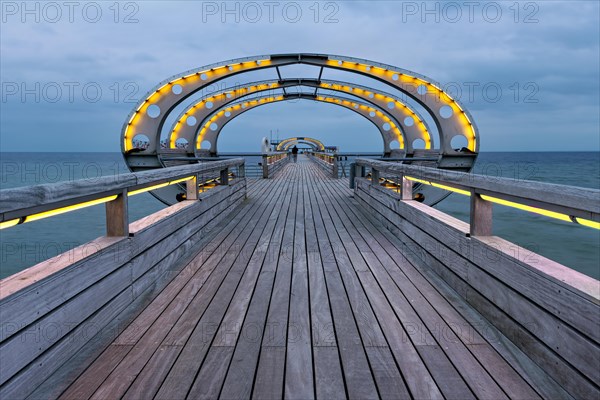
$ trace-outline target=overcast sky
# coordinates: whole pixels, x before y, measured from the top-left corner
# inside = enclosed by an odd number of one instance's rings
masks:
[[[134,103],[159,82],[179,72],[228,59],[263,54],[298,52],[339,54],[378,61],[425,74],[446,87],[468,107],[480,130],[481,151],[529,151],[600,150],[599,60],[600,12],[598,1],[478,2],[424,2],[418,1],[318,2],[311,1],[205,2],[147,1],[127,2],[1,2],[0,75],[2,86],[0,125],[1,151],[118,151],[121,127]],[[355,113],[337,106],[306,101],[267,105],[247,112],[226,126],[219,141],[220,151],[259,151],[260,138],[278,131],[280,138],[299,135],[316,137],[345,151],[381,150],[381,140],[375,127]],[[317,75],[311,68],[292,67],[282,71],[285,77]],[[324,78],[350,79],[350,75],[325,73]],[[255,78],[275,78],[273,71]]]

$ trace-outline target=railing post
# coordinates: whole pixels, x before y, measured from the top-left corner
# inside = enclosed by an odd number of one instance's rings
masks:
[[[360,177],[365,177],[365,167],[361,165],[354,163],[355,167],[355,178]]]
[[[401,196],[402,200],[413,200],[413,182],[405,177],[404,175],[400,175],[401,187]]]
[[[376,169],[372,167],[371,170],[371,184],[374,185],[379,185],[379,181],[380,175],[379,170]]]
[[[107,236],[129,236],[128,208],[127,191],[122,191],[115,200],[105,203],[106,217],[106,232]]]
[[[198,200],[199,187],[198,184],[198,178],[196,174],[195,176],[190,179],[186,181],[186,199],[189,200]]]
[[[227,168],[220,170],[220,179],[221,185],[228,185],[229,183],[229,169]]]
[[[335,155],[332,157],[333,163],[332,172],[333,178],[338,178],[338,159],[337,155]]]
[[[240,164],[238,167],[238,172],[239,178],[245,178],[246,175],[245,164]]]
[[[470,211],[470,236],[492,236],[492,203],[482,199],[479,194],[472,190],[471,192]]]
[[[269,177],[268,164],[268,156],[263,154],[262,159],[263,178],[263,179],[267,179]]]

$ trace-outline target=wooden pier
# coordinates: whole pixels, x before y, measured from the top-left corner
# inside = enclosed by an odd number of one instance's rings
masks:
[[[600,283],[542,257],[521,249],[516,253],[501,239],[491,235],[491,208],[473,201],[472,226],[413,200],[400,170],[402,194],[379,184],[380,175],[391,176],[382,163],[363,161],[372,171],[370,180],[358,172],[354,190],[346,180],[337,179],[319,162],[300,155],[296,164],[283,159],[272,179],[246,180],[238,169],[240,161],[217,162],[137,174],[107,186],[118,197],[107,203],[108,235],[95,241],[95,251],[53,259],[1,281],[0,302],[2,317],[0,398],[122,399],[312,399],[541,399],[598,398],[600,394]],[[170,183],[187,176],[187,200],[126,226],[126,192],[160,182]],[[595,192],[582,190],[559,199],[544,197],[557,210],[569,209],[572,216],[597,219],[599,205],[594,200]],[[5,220],[49,204],[66,204],[67,199],[51,189],[38,191],[31,204],[6,210],[18,189],[0,198]],[[220,186],[197,193],[199,171],[218,173]],[[438,177],[459,191],[466,183],[442,174]],[[96,198],[107,195],[80,185],[81,195]],[[471,185],[470,193],[477,198],[483,189]],[[533,201],[542,188],[532,185]]]

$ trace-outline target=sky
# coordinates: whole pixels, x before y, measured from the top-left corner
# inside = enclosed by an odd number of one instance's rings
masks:
[[[429,76],[463,103],[479,128],[481,151],[600,151],[600,1],[453,2],[391,1],[301,1],[213,2],[143,1],[1,2],[0,49],[0,151],[120,151],[120,132],[130,110],[159,82],[183,71],[234,58],[266,54],[302,52],[345,55],[385,63]],[[327,145],[338,145],[342,151],[380,151],[382,141],[375,127],[359,115],[337,106],[305,100],[262,106],[240,115],[225,127],[219,140],[219,151],[260,151],[260,138],[306,136],[319,138]],[[297,66],[282,69],[283,77],[316,77],[319,71],[313,68]],[[349,74],[325,71],[323,78],[349,80],[354,78]],[[254,79],[275,79],[275,72],[271,70],[248,76]],[[356,82],[395,92],[363,77]]]

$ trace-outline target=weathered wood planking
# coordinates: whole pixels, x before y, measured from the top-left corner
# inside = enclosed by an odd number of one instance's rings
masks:
[[[440,385],[446,396],[457,398],[468,398],[472,395],[468,388],[461,389],[461,382],[451,377],[453,367],[439,362],[448,358],[441,356],[432,360],[427,350],[436,347],[434,339],[441,342],[435,351],[442,350],[453,360],[463,360],[458,364],[467,366],[461,372],[479,398],[490,396],[490,390],[495,384],[485,383],[488,378],[476,376],[483,371],[478,372],[468,367],[475,364],[466,348],[478,359],[480,354],[485,355],[488,362],[481,365],[487,369],[513,371],[495,352],[485,351],[491,347],[483,338],[475,334],[466,321],[451,310],[447,301],[437,295],[436,291],[423,280],[420,275],[386,237],[368,229],[372,222],[360,214],[353,211],[353,207],[346,207],[351,201],[345,196],[335,196],[338,200],[338,213],[349,230],[357,229],[352,236],[356,244],[363,247],[361,252],[402,322],[411,321],[413,325],[421,328],[418,335],[410,335],[412,341],[421,337],[421,345],[416,347],[427,364],[431,360],[430,372],[442,367],[444,375],[436,377],[436,383],[448,382]],[[498,379],[498,374],[493,375],[495,380],[510,397],[521,398],[536,398],[535,394],[529,386],[513,372],[512,376],[509,372],[504,372],[502,379]],[[336,188],[326,185],[321,188],[336,193]],[[399,288],[390,286],[390,276]],[[411,301],[397,304],[406,296]],[[411,306],[421,317],[411,313]],[[464,348],[456,347],[460,342],[464,343]],[[492,397],[502,397],[502,394],[491,394]],[[369,272],[361,275],[370,278]],[[340,187],[342,192],[346,191],[346,187]],[[424,326],[427,332],[420,331]],[[360,236],[365,241],[357,240]],[[457,354],[458,349],[463,355]]]
[[[572,290],[567,284],[543,275],[543,270],[513,256],[501,247],[492,247],[485,243],[490,238],[468,238],[463,230],[455,225],[440,221],[436,217],[437,211],[426,212],[423,205],[398,201],[394,194],[363,179],[358,179],[355,194],[362,204],[377,211],[390,225],[394,225],[407,236],[416,241],[439,261],[467,282],[465,296],[473,295],[472,287],[503,311],[501,316],[495,314],[495,318],[515,319],[523,332],[530,332],[535,341],[544,344],[534,352],[532,346],[524,350],[564,386],[581,395],[587,396],[599,390],[581,375],[596,381],[598,372],[598,345],[596,340],[587,336],[597,335],[598,304],[579,294],[588,284],[579,284],[577,290]],[[560,360],[552,355],[557,352],[562,358]],[[580,277],[579,281],[586,281],[592,278]],[[480,255],[496,255],[491,259]],[[563,357],[570,364],[564,364]],[[587,309],[590,313],[581,313]]]
[[[165,289],[149,307],[145,309],[115,341],[112,347],[127,347],[128,351],[124,353],[119,352],[119,358],[101,356],[94,364],[98,369],[87,369],[62,396],[62,398],[71,399],[89,398],[118,364],[155,322],[158,317],[171,302],[176,294],[180,293],[184,298],[188,298],[187,293],[192,293],[205,285],[213,270],[209,264],[200,269],[204,261],[213,262],[213,268],[219,262],[220,257],[207,258],[205,250],[196,256],[174,281],[172,290]],[[253,214],[245,212],[249,206],[247,202],[244,207],[240,209],[232,220],[228,221],[223,230],[214,229],[215,236],[209,244],[204,243],[205,247],[216,250],[222,255],[221,248],[225,249],[231,245],[237,235],[232,235],[239,223]],[[182,345],[166,344],[171,349],[169,352],[155,353],[153,358],[161,358],[161,356],[169,356],[168,360],[162,360],[163,364],[173,365],[168,361],[175,362],[170,358],[172,349],[176,348],[178,355]],[[141,373],[142,382],[149,373]],[[151,371],[151,375],[156,378],[156,371]],[[136,383],[134,382],[133,392],[136,393]],[[111,354],[110,347],[105,353]],[[162,382],[159,378],[157,382],[159,386]],[[154,393],[159,387],[155,387],[153,392],[148,393]],[[192,295],[188,301],[192,301]],[[165,375],[168,370],[164,370]]]
[[[213,220],[225,218],[224,210],[239,203],[244,197],[244,192],[237,196],[246,186],[238,183],[234,192],[228,187],[215,188],[212,193],[226,192],[231,195],[216,204],[208,200],[211,195],[189,207],[177,205],[177,212],[164,216],[167,220],[196,207],[196,214],[211,216],[206,220],[200,217],[186,221],[183,228],[171,225],[170,230],[173,234],[145,251],[135,237],[119,240],[111,246],[122,244],[118,253],[95,252],[72,265],[65,265],[59,270],[45,276],[38,272],[40,267],[34,267],[29,273],[41,280],[24,288],[3,299],[1,305],[3,315],[14,315],[14,323],[19,329],[5,336],[0,346],[1,358],[10,362],[2,366],[0,393],[4,396],[15,396],[20,397],[32,391],[86,344],[92,338],[87,336],[74,336],[92,321],[103,323],[92,327],[99,330],[111,321],[101,320],[93,316],[105,309],[114,316],[121,314],[131,305],[137,305],[136,298],[151,299],[150,293],[163,286],[163,279],[174,276],[167,272],[183,254],[179,253],[179,257],[172,256],[180,246],[189,251],[189,238]],[[22,309],[24,301],[30,302],[35,313],[10,313],[15,309]],[[160,226],[155,233],[164,232],[167,227],[159,219],[153,225]],[[50,299],[49,307],[43,308],[38,307],[40,299]],[[37,338],[27,336],[30,329],[37,329]],[[52,334],[44,334],[50,327],[54,327]],[[87,334],[94,336],[98,331],[89,332],[89,325]],[[152,229],[152,224],[146,226],[149,233]],[[71,291],[65,291],[71,281]],[[210,213],[212,209],[220,211],[216,214]],[[56,348],[61,348],[61,353],[57,355]],[[43,374],[38,369],[44,364]],[[31,340],[35,340],[36,345],[32,346]],[[90,269],[98,273],[90,273]]]
[[[309,159],[318,165],[325,171],[327,176],[337,178],[337,166],[334,164],[328,163],[325,161],[309,153],[308,156]]]
[[[248,201],[242,202],[245,187],[234,185],[203,201],[186,203],[131,225],[130,247],[137,239],[148,251],[130,248],[129,277],[134,282],[101,308],[113,314],[95,314],[87,320],[115,315],[128,325],[112,331],[112,345],[99,333],[88,343],[106,351],[89,350],[87,344],[64,351],[64,340],[44,353],[49,358],[36,370],[41,376],[31,380],[37,389],[4,393],[43,398],[86,399],[93,398],[160,399],[195,398],[444,398],[570,398],[561,385],[577,397],[595,397],[593,365],[577,366],[586,342],[592,342],[594,331],[577,331],[577,325],[593,320],[593,316],[562,316],[561,308],[549,310],[554,302],[565,308],[569,299],[578,301],[570,310],[595,302],[583,285],[570,290],[557,269],[532,268],[522,259],[505,255],[481,268],[482,259],[472,253],[498,244],[489,238],[467,237],[468,225],[439,212],[404,201],[361,178],[353,195],[343,182],[329,178],[318,165],[299,155],[297,164],[283,166],[273,179],[256,181],[248,189]],[[524,320],[552,318],[564,335],[551,338],[529,330]],[[518,287],[518,278],[541,282],[543,289]],[[117,270],[94,279],[108,286]],[[8,384],[24,381],[31,376],[19,372]],[[90,366],[82,372],[68,364],[73,363]],[[554,287],[562,288],[553,301],[550,295]],[[90,291],[86,289],[70,297],[72,301]],[[507,303],[507,295],[524,308]],[[570,348],[549,350],[554,344]],[[50,318],[56,312],[49,310],[43,318]],[[490,325],[478,311],[497,325]],[[522,276],[511,277],[509,270]]]

